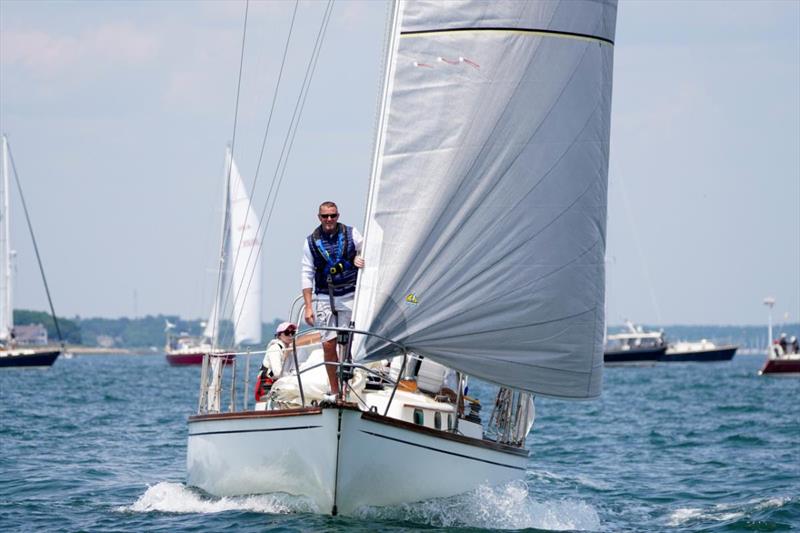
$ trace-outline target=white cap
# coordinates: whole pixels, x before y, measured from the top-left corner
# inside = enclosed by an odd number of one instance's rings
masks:
[[[289,329],[297,329],[296,325],[290,322],[281,322],[276,329],[275,334],[277,335]]]

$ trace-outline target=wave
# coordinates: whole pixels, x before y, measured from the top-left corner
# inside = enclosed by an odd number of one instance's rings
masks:
[[[528,470],[527,473],[528,478],[537,482],[546,484],[551,483],[561,483],[572,486],[585,487],[597,491],[604,491],[612,489],[612,485],[599,479],[594,478],[584,475],[571,476],[563,475],[543,470]]]
[[[786,497],[772,497],[768,498],[755,499],[739,503],[728,503],[718,504],[705,508],[680,508],[672,512],[667,521],[668,526],[684,526],[706,522],[729,522],[751,517],[757,514],[762,514],[781,509],[785,506],[792,503],[792,498]]]
[[[301,512],[314,512],[315,508],[311,502],[303,498],[282,494],[258,495],[248,496],[215,498],[204,496],[180,483],[168,482],[161,482],[149,487],[132,505],[117,508],[118,511],[133,512],[199,513],[203,514],[218,513],[228,511],[244,511],[261,513],[282,514]]]
[[[464,527],[502,529],[540,529],[553,530],[596,531],[601,529],[599,516],[595,509],[587,503],[568,499],[553,501],[537,501],[531,497],[526,483],[519,481],[496,487],[484,486],[463,495],[389,507],[367,507],[359,509],[356,514],[357,518],[422,523],[435,527]]]

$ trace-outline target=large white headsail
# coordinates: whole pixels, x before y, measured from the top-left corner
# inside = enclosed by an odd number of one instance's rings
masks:
[[[388,64],[387,93],[368,206],[364,254],[368,265],[360,275],[355,312],[355,326],[401,342],[415,352],[477,377],[551,397],[590,398],[601,394],[604,318],[604,263],[612,69],[616,0],[587,0],[511,2],[445,1],[400,2],[397,42]],[[356,357],[382,358],[389,350],[386,344],[372,337],[357,346]]]
[[[259,221],[250,202],[247,189],[229,150],[228,157],[231,167],[229,189],[230,234],[228,252],[226,259],[230,275],[230,298],[232,302],[234,331],[234,340],[236,345],[247,344],[256,344],[261,342],[261,263],[258,231]]]

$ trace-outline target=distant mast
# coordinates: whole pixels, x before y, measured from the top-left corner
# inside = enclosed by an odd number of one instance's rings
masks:
[[[772,310],[774,306],[775,302],[775,297],[766,297],[763,301],[764,305],[768,306],[768,336],[767,349],[768,355],[772,344],[773,339],[772,316]]]
[[[2,301],[0,303],[0,340],[5,341],[9,340],[13,324],[12,293],[12,273],[10,239],[10,203],[9,156],[7,135],[2,135],[2,142],[3,175],[2,184],[2,213],[0,213],[0,223],[3,227],[0,231],[0,254],[2,254],[0,280],[0,289]]]

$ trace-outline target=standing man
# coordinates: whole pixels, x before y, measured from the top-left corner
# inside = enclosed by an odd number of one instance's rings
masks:
[[[320,224],[305,241],[302,263],[302,284],[305,307],[305,320],[310,326],[337,327],[348,327],[351,321],[358,269],[364,267],[364,260],[359,256],[364,238],[356,229],[338,222],[339,214],[337,205],[333,202],[324,202],[319,206],[318,217]],[[336,333],[332,331],[322,331],[324,358],[326,362],[338,362],[336,343]],[[332,395],[339,395],[337,371],[334,366],[326,365]],[[315,295],[315,305],[312,304],[312,289]],[[335,305],[331,308],[331,299]]]

